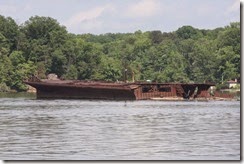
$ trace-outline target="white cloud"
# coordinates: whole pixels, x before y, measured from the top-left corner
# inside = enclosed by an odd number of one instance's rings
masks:
[[[113,6],[108,4],[108,5],[97,7],[84,11],[80,11],[82,12],[77,13],[70,18],[65,24],[69,27],[76,26],[83,22],[87,22],[91,21],[94,22],[94,20],[101,16],[105,11],[113,11],[114,9],[114,7]]]
[[[90,21],[85,21],[75,26],[70,27],[70,28],[72,31],[73,32],[81,34],[82,33],[95,33],[95,31],[98,31],[104,28],[102,28],[103,26],[103,22],[99,20],[88,20]]]
[[[225,17],[225,20],[230,23],[231,22],[239,21],[240,19],[240,1],[238,0],[233,0],[231,4],[227,7],[226,8],[225,12],[223,13]]]
[[[29,4],[24,4],[20,6],[21,5],[13,4],[8,4],[4,5],[0,5],[0,14],[4,15],[5,16],[9,16],[13,18],[15,18],[22,14],[24,12],[28,12],[32,11],[32,6]]]
[[[210,16],[214,14],[215,14],[216,10],[216,9],[212,4],[204,3],[200,5],[195,8],[190,10],[189,8],[188,12],[189,12],[191,16]],[[195,15],[191,14],[193,13],[197,14]]]
[[[175,30],[183,25],[191,25],[198,28],[209,28],[222,27],[234,21],[238,21],[240,18],[240,0],[207,0],[203,1],[189,0],[127,0],[123,1],[119,0],[107,0],[103,1],[93,0],[88,1],[84,0],[43,0],[41,1],[25,0],[20,1],[16,0],[0,0],[0,15],[9,16],[16,20],[20,24],[27,20],[32,16],[38,15],[41,16],[49,16],[58,20],[61,24],[66,26],[69,32],[76,33],[96,33],[96,34],[108,32],[133,32],[139,29],[143,31],[148,30],[153,30],[157,29],[165,31],[170,31]]]
[[[142,0],[137,3],[131,5],[128,9],[126,13],[126,16],[134,18],[139,17],[149,17],[154,15],[157,14],[160,8],[159,7],[160,5],[158,1],[156,0]]]
[[[3,14],[4,14],[8,15],[16,12],[17,11],[17,7],[12,5],[1,5],[0,8],[0,13]]]
[[[239,13],[240,9],[240,1],[239,0],[235,0],[231,6],[227,9],[227,12],[230,13],[237,12],[238,11]]]
[[[24,11],[28,12],[33,10],[32,6],[30,4],[26,4],[23,9]]]

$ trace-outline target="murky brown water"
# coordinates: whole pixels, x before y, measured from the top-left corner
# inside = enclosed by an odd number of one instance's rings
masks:
[[[16,96],[1,96],[0,101],[0,159],[7,160],[240,160],[240,102],[236,101],[185,102],[145,101],[98,101],[76,100],[37,100],[30,95],[26,97],[22,95]]]

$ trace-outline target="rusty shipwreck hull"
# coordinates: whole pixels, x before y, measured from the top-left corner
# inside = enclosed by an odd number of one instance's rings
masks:
[[[206,98],[210,97],[208,90],[213,84],[195,84],[173,83],[147,83],[143,82],[127,83],[113,83],[105,82],[83,81],[61,80],[50,80],[30,79],[32,80],[25,81],[25,83],[37,89],[37,98],[40,99],[44,98],[47,99],[94,99],[117,100],[145,100],[155,98],[178,97],[183,99]]]
[[[26,82],[26,84],[28,84],[32,86],[37,89],[37,98],[51,98],[58,99],[56,98],[67,99],[97,99],[118,100],[135,100],[136,98],[132,89],[127,86],[119,85],[115,85],[117,86],[111,85],[91,84],[87,85],[86,83],[73,84],[69,83],[65,84],[66,83],[57,83],[51,82],[53,83],[37,82]]]

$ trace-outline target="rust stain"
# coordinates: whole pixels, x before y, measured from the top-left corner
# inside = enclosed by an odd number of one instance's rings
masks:
[[[127,83],[123,82],[117,83],[112,82],[90,81],[68,80],[41,80],[35,77],[29,78],[25,83],[37,89],[37,98],[48,98],[87,99],[97,99],[120,100],[145,100],[155,98],[159,98],[176,97],[186,99],[202,98],[206,98],[210,97],[208,90],[214,84],[196,84],[174,83],[155,83],[139,82]]]

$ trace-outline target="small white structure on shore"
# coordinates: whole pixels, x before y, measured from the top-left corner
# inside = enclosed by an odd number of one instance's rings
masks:
[[[56,74],[52,73],[50,74],[48,74],[47,77],[48,80],[59,80],[58,76]]]
[[[231,88],[235,88],[237,85],[238,83],[236,78],[235,80],[231,80],[227,81],[228,87]]]

